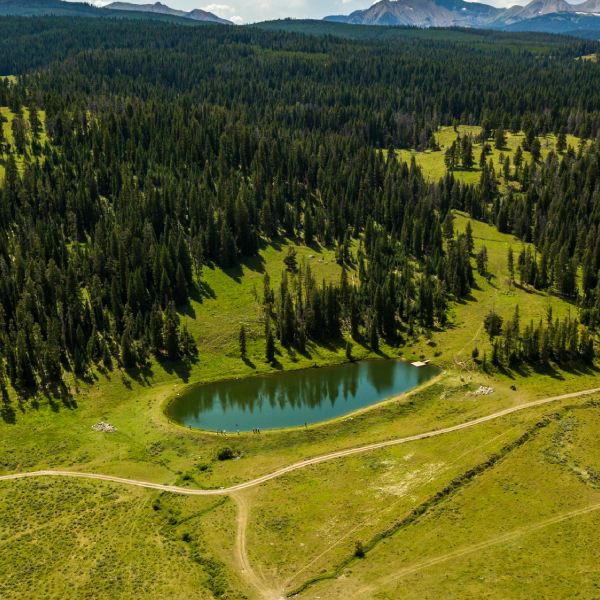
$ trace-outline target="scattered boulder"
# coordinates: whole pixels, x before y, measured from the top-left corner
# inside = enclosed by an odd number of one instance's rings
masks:
[[[480,386],[476,392],[472,393],[476,396],[486,396],[494,393],[495,390],[492,387]]]
[[[92,430],[97,432],[112,433],[116,432],[118,430],[114,426],[108,423],[102,421],[92,426]]]

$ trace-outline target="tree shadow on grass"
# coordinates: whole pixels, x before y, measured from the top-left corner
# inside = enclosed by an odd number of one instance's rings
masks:
[[[575,361],[561,366],[562,370],[574,375],[578,376],[585,375],[596,375],[600,374],[600,369],[596,365],[582,361]]]
[[[196,302],[201,303],[206,299],[215,299],[216,295],[214,291],[208,283],[201,279],[194,284],[189,291],[189,297]],[[189,304],[188,305],[190,310],[193,310]]]
[[[469,292],[466,296],[458,298],[454,297],[454,302],[462,306],[473,303],[477,303],[477,300],[470,291]],[[479,290],[482,288],[475,287],[475,285],[473,289]]]
[[[483,288],[475,281],[471,288],[473,290],[479,291],[483,291]]]
[[[77,408],[78,406],[77,402],[70,388],[63,381],[52,383],[46,390],[46,396],[49,400],[52,398],[58,398],[66,408],[73,410]]]
[[[15,389],[16,395],[16,402],[21,413],[25,413],[28,409],[39,410],[42,400],[46,402],[51,410],[56,413],[60,411],[61,406],[70,410],[74,410],[78,408],[77,402],[70,388],[62,379],[61,381],[42,384],[38,389]],[[8,392],[5,388],[0,393],[0,417],[6,424],[15,424],[16,420],[17,412]]]
[[[150,362],[142,367],[136,368],[125,369],[124,373],[133,380],[144,387],[150,387],[152,384],[152,378],[154,374]],[[131,389],[131,385],[129,383],[128,389]]]
[[[247,357],[243,357],[242,359],[245,365],[254,370],[256,370],[256,365]]]
[[[159,358],[158,361],[161,366],[168,374],[172,375],[174,374],[185,383],[188,383],[190,377],[192,365],[196,364],[200,360],[197,358],[177,361],[173,361],[163,358]]]
[[[259,273],[265,273],[265,261],[263,257],[259,253],[259,255],[248,257],[243,257],[241,261],[241,265],[246,268],[252,271]]]
[[[196,312],[190,302],[189,302],[184,306],[178,306],[177,308],[177,312],[185,317],[187,317],[191,319],[195,319],[196,317]]]
[[[576,376],[589,375],[596,375],[600,374],[600,370],[596,365],[580,361],[574,361],[572,362],[559,365],[551,362],[545,363],[521,363],[507,367],[497,367],[499,372],[513,380],[518,376],[525,379],[533,374],[549,377],[558,381],[564,381],[565,379],[563,372]]]
[[[240,284],[243,276],[243,267],[241,263],[232,267],[222,269],[223,273],[232,279],[237,283]]]
[[[16,424],[16,412],[6,389],[2,389],[1,398],[0,412],[0,416],[6,424]]]
[[[546,376],[559,381],[564,381],[564,377],[560,371],[551,363],[544,364],[534,364],[528,365],[529,369],[527,371],[528,374],[534,373],[540,375]]]
[[[531,286],[525,285],[515,282],[513,285],[514,288],[519,290],[527,294],[532,295],[539,296],[548,297],[552,298],[552,295],[548,295],[548,293],[544,291],[535,289]]]
[[[279,371],[283,371],[283,366],[279,359],[277,357],[283,356],[282,355],[282,351],[278,348],[276,348],[275,353],[275,357],[272,362],[267,362],[272,368]]]
[[[314,241],[310,244],[305,246],[317,254],[322,254],[324,249],[322,245],[321,245],[316,241]]]

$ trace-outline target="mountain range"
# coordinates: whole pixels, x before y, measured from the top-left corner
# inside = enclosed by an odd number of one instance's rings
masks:
[[[213,22],[232,25],[232,22],[221,18],[207,11],[199,9],[195,9],[188,12],[171,8],[159,2],[152,4],[136,4],[125,2],[114,2],[105,6],[104,8],[110,10],[132,11],[161,14],[190,19],[198,21]]]
[[[516,5],[506,9],[496,8],[486,4],[461,0],[382,0],[363,10],[358,10],[348,15],[338,15],[326,17],[325,21],[364,25],[410,26],[421,27],[469,27],[520,30],[528,30],[528,22],[532,24],[532,30],[544,31],[545,24],[553,33],[567,33],[587,27],[597,28],[600,33],[600,0],[586,0],[580,4],[571,4],[563,0],[533,0],[525,6]]]
[[[67,16],[104,17],[114,17],[119,10],[121,16],[132,16],[137,18],[180,19],[202,22],[225,24],[231,25],[232,23],[209,12],[198,9],[187,12],[173,9],[159,2],[141,5],[125,2],[115,2],[101,8],[82,2],[67,2],[63,0],[0,0],[0,16],[14,15],[19,16],[39,16],[44,15]]]
[[[422,28],[433,27],[459,27],[516,31],[528,31],[566,34],[593,39],[600,39],[600,0],[587,0],[579,4],[572,4],[564,0],[533,0],[525,6],[518,5],[503,9],[479,2],[468,2],[464,0],[381,0],[368,8],[356,11],[348,15],[327,16],[324,21],[360,25],[410,26]],[[199,9],[188,11],[174,9],[160,2],[149,4],[138,4],[117,1],[101,8],[82,2],[66,2],[62,0],[0,0],[0,16],[11,15],[31,16],[43,15],[113,17],[118,14],[123,17],[149,19],[164,19],[185,22],[203,22],[233,25],[229,21],[207,11]]]

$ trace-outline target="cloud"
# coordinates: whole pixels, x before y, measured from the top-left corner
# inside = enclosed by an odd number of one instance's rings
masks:
[[[223,14],[233,15],[235,13],[235,9],[231,6],[224,4],[209,4],[202,9],[216,14],[224,15]]]

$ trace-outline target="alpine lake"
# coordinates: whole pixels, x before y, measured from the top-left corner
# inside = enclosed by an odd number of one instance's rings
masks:
[[[417,367],[401,360],[372,360],[327,367],[293,371],[272,375],[259,376],[236,380],[229,380],[195,386],[173,399],[166,409],[167,416],[179,424],[202,430],[224,432],[240,432],[298,427],[326,421],[349,414],[411,390],[425,383],[440,373],[440,369],[431,365]]]

